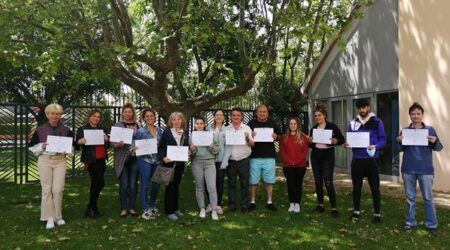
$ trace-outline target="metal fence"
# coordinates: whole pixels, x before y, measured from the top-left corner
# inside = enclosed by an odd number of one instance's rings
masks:
[[[0,182],[25,183],[36,181],[39,179],[37,165],[37,158],[28,150],[27,145],[38,124],[35,118],[29,112],[32,108],[29,106],[17,104],[0,104]],[[107,128],[113,125],[120,120],[121,107],[115,106],[102,106],[98,107],[88,106],[71,106],[65,108],[61,121],[75,133],[77,129],[87,123],[88,114],[94,108],[99,110],[102,114],[102,125]],[[67,177],[73,177],[85,174],[82,163],[80,161],[80,152],[77,151],[72,157],[68,158],[67,166],[68,168]],[[271,118],[285,131],[288,117],[294,114],[283,112],[271,112]],[[113,151],[110,147],[108,150],[109,158],[107,162],[107,174],[113,174]],[[208,125],[213,121],[213,114],[215,110],[205,110],[198,114],[205,118]],[[246,123],[255,118],[255,114],[254,110],[244,110],[244,118],[243,122]],[[304,131],[307,131],[308,121],[307,112],[298,115]],[[157,117],[157,126],[165,128],[165,122],[161,117]],[[231,121],[230,110],[225,110],[226,122],[227,126]],[[189,128],[192,132],[193,126],[193,118],[189,118]],[[139,116],[143,108],[138,107],[136,110]],[[278,150],[278,143],[276,147]]]

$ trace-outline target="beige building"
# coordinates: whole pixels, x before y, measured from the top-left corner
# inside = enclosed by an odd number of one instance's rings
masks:
[[[354,11],[363,12],[363,18],[352,20],[339,39],[345,39],[345,48],[339,48],[337,38],[324,49],[320,60],[314,68],[310,77],[303,86],[303,90],[310,98],[311,107],[317,102],[324,102],[328,105],[330,119],[345,132],[348,122],[357,114],[354,104],[357,99],[365,98],[370,100],[372,110],[383,120],[388,140],[386,147],[381,151],[380,164],[381,177],[386,180],[401,181],[400,177],[401,153],[399,154],[395,139],[401,128],[409,124],[408,108],[415,100],[425,107],[425,123],[435,128],[444,146],[444,150],[434,154],[435,180],[435,190],[450,192],[450,157],[450,132],[447,128],[450,124],[450,65],[450,32],[448,27],[450,22],[450,0],[376,0],[372,6],[357,6]],[[342,149],[337,149],[336,164],[338,170],[349,172],[351,153]]]

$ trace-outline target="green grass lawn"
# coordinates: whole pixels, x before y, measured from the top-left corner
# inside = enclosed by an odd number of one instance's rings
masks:
[[[353,223],[347,219],[351,208],[351,192],[338,192],[338,203],[341,214],[340,218],[333,220],[328,211],[322,215],[310,212],[315,204],[315,197],[310,186],[304,191],[301,214],[287,213],[287,197],[285,183],[276,183],[274,202],[279,207],[279,212],[269,212],[263,207],[265,194],[261,185],[256,211],[250,214],[228,213],[218,221],[212,221],[210,217],[198,219],[194,188],[190,171],[186,171],[181,188],[181,209],[186,212],[186,217],[177,222],[168,221],[163,215],[155,220],[146,221],[138,217],[119,218],[118,184],[115,178],[109,176],[100,200],[100,207],[103,217],[98,220],[87,219],[83,217],[88,196],[89,178],[80,177],[73,180],[67,180],[65,189],[63,214],[67,224],[53,230],[45,230],[45,223],[39,221],[40,201],[40,187],[38,183],[23,185],[6,184],[0,186],[0,249],[190,249],[194,248],[203,249],[219,248],[224,249],[379,249],[445,249],[450,247],[450,214],[448,210],[438,208],[439,228],[441,234],[437,237],[431,236],[421,225],[409,234],[402,231],[405,209],[404,200],[382,197],[383,225],[372,225],[371,196],[366,193],[363,197],[363,210],[361,222]],[[423,203],[418,204],[418,220],[423,222]],[[162,199],[157,204],[162,211]]]

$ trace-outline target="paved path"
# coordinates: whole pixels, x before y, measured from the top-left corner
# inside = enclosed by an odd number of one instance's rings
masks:
[[[381,194],[402,199],[406,198],[405,197],[403,186],[403,184],[401,183],[386,181],[381,181]],[[345,173],[336,173],[335,171],[334,178],[335,187],[337,191],[342,190],[351,191],[352,187],[352,184],[350,175]],[[450,193],[438,192],[434,192],[434,196],[435,204],[438,206],[450,209]],[[308,168],[304,181],[304,185],[305,185],[312,189],[314,188],[314,180],[312,170]],[[284,175],[282,173],[282,168],[278,166],[278,180],[285,181]],[[364,192],[371,192],[369,187],[366,179],[365,178],[363,188]],[[422,200],[420,190],[418,190],[417,195],[417,200]]]

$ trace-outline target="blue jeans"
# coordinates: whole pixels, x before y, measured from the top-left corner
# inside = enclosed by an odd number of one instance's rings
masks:
[[[120,200],[121,210],[135,209],[136,198],[137,174],[136,160],[128,160],[124,165],[123,170],[119,178],[119,194]]]
[[[417,222],[415,218],[416,196],[416,186],[418,181],[424,202],[425,206],[425,227],[431,229],[437,228],[438,224],[433,198],[432,190],[434,175],[410,174],[403,173],[402,175],[404,183],[405,191],[407,200],[406,204],[407,208],[407,214],[405,224],[412,226],[416,226]]]
[[[140,177],[140,183],[141,187],[140,194],[142,205],[143,210],[145,211],[149,209],[150,208],[155,208],[156,204],[156,201],[158,193],[160,186],[160,184],[153,182],[151,182],[151,179],[157,167],[157,165],[151,164],[141,159],[137,159],[137,164],[138,170]],[[150,205],[147,200],[148,194],[147,196],[148,191],[149,183],[150,181],[152,186],[150,197]]]

